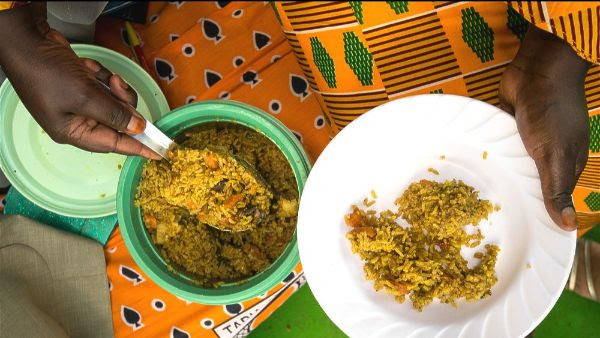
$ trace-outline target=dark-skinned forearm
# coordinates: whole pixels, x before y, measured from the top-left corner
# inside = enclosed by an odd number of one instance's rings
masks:
[[[19,57],[26,55],[35,51],[35,47],[45,39],[42,30],[46,29],[45,16],[41,12],[46,9],[44,4],[31,4],[21,7],[4,11],[0,11],[0,41],[3,41],[0,45],[0,65],[6,67],[12,58]]]

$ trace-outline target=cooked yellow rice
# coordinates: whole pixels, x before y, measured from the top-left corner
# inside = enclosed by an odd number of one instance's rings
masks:
[[[491,289],[497,280],[494,268],[499,248],[495,245],[485,245],[485,250],[474,254],[481,262],[471,270],[466,261],[460,254],[461,246],[476,247],[483,238],[479,229],[473,234],[467,234],[464,230],[465,225],[470,224],[476,226],[494,210],[490,201],[479,199],[477,191],[461,181],[453,180],[441,183],[425,180],[411,184],[408,188],[396,201],[397,211],[386,210],[378,214],[353,206],[353,211],[346,216],[346,222],[352,229],[347,235],[352,247],[352,251],[360,256],[364,263],[364,269],[367,279],[373,280],[375,290],[383,290],[395,296],[396,300],[402,304],[408,295],[415,309],[420,311],[435,299],[456,306],[456,300],[463,298],[469,301],[478,300],[491,294]],[[403,218],[411,225],[405,228],[397,223],[398,216]]]
[[[198,192],[214,187],[212,180],[209,184],[194,175],[195,166],[180,165],[175,160],[172,165],[165,161],[148,161],[144,167],[142,177],[138,187],[136,202],[142,209],[145,224],[164,259],[176,270],[192,276],[197,284],[206,287],[216,287],[226,282],[235,282],[252,276],[266,269],[284,250],[292,237],[296,225],[298,205],[298,193],[294,174],[282,153],[269,139],[250,129],[229,125],[214,125],[187,132],[185,139],[177,140],[183,149],[204,149],[208,147],[221,147],[252,165],[269,186],[272,196],[268,213],[256,228],[238,233],[220,231],[200,222],[194,212],[196,205],[191,208],[179,200],[177,196],[198,198]],[[239,202],[239,206],[243,209],[246,202]],[[180,163],[189,164],[187,160]],[[192,163],[197,156],[193,156]]]

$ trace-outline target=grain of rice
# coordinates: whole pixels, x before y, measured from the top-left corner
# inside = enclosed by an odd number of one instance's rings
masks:
[[[433,168],[428,168],[427,171],[435,175],[439,175],[440,174],[439,171]]]

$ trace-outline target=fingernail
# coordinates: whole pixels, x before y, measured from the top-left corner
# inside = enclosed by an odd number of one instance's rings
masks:
[[[563,229],[570,231],[578,229],[578,225],[575,211],[573,207],[567,207],[562,210],[561,214]]]
[[[139,134],[143,132],[145,128],[145,120],[139,116],[135,114],[133,114],[127,126],[127,128],[126,132],[130,134]]]

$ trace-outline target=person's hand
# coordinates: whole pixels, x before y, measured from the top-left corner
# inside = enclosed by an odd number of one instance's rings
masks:
[[[37,3],[0,13],[0,38],[4,41],[0,45],[0,64],[27,109],[35,119],[54,141],[73,145],[82,149],[94,152],[114,152],[129,155],[138,155],[154,159],[161,159],[158,155],[129,135],[141,133],[145,127],[145,121],[134,108],[137,101],[136,93],[118,76],[112,73],[95,61],[77,57],[64,37],[57,32],[50,29],[45,19],[45,3]],[[107,92],[98,81],[102,82],[111,88],[111,93]]]
[[[501,108],[510,113],[514,113],[520,135],[529,154],[534,160],[540,176],[543,196],[546,209],[555,223],[565,230],[575,230],[578,226],[571,196],[578,178],[587,163],[589,144],[589,126],[584,86],[585,76],[590,65],[576,54],[567,43],[554,36],[531,25],[515,59],[507,67],[503,75],[500,87]]]

